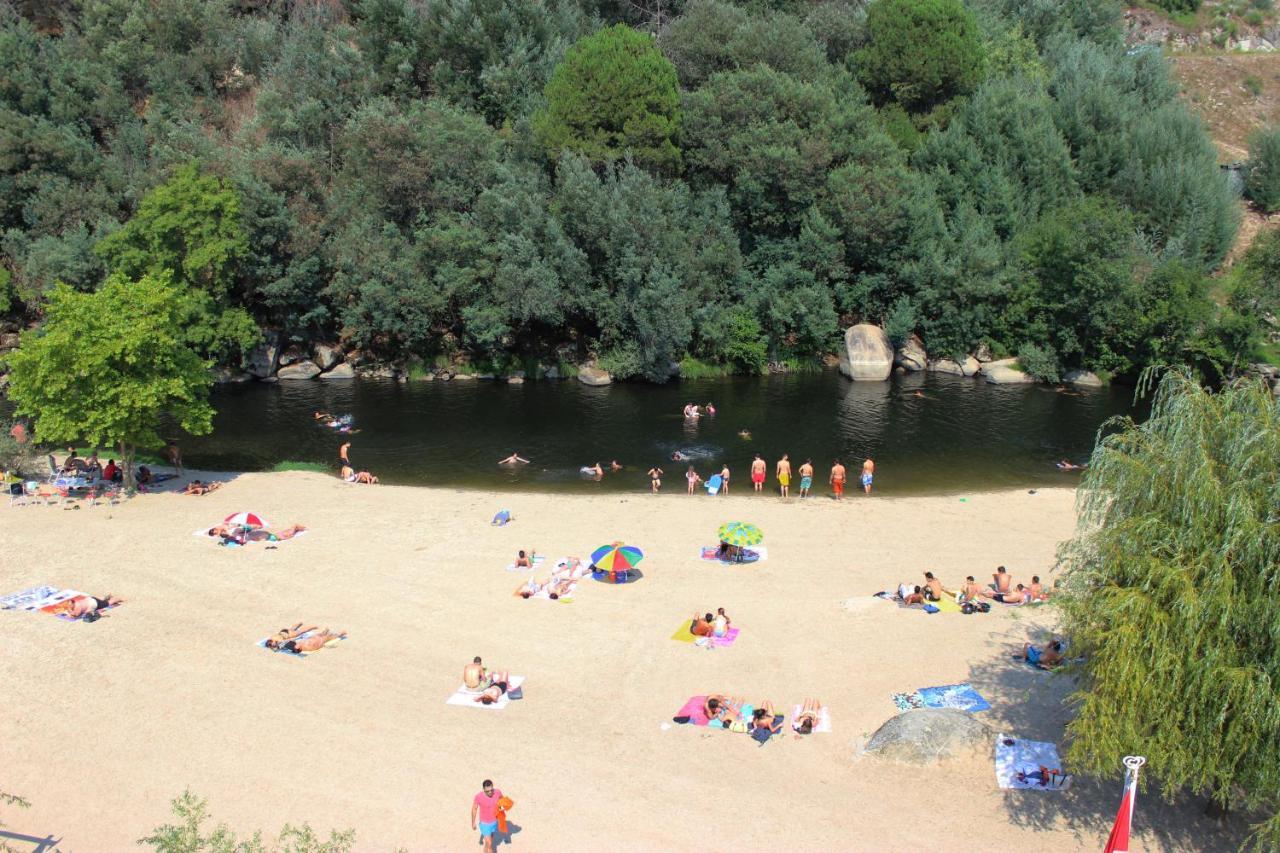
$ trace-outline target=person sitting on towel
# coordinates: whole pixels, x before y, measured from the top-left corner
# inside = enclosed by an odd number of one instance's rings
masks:
[[[1033,575],[1031,583],[1028,589],[1032,600],[1039,601],[1044,601],[1049,599],[1049,592],[1043,586],[1038,575]]]
[[[713,614],[707,612],[704,617],[695,613],[691,622],[690,631],[694,636],[703,637],[711,635],[713,628],[712,624],[714,620]]]
[[[526,551],[522,550],[518,551],[518,555],[514,563],[515,568],[532,568],[533,564],[534,553],[531,548],[529,552],[526,556]]]
[[[490,678],[490,683],[473,701],[478,702],[484,705],[489,705],[499,701],[508,691],[509,676],[506,670],[492,672]]]
[[[999,566],[995,574],[993,574],[993,583],[989,585],[989,589],[981,589],[980,592],[984,596],[1001,600],[1000,596],[1010,593],[1012,586],[1012,578],[1007,572],[1005,566]]]
[[[931,571],[925,571],[925,576],[926,582],[924,590],[925,598],[931,601],[940,601],[945,593],[939,580],[935,577]]]
[[[982,589],[977,584],[974,577],[971,575],[966,577],[966,582],[961,589],[959,600],[960,605],[969,602],[976,601],[983,593]]]
[[[72,618],[77,619],[117,605],[124,601],[108,593],[105,597],[100,598],[93,596],[86,595],[72,602],[68,614]]]
[[[464,685],[470,690],[478,690],[489,687],[491,681],[485,668],[482,664],[481,656],[475,656],[472,662],[464,667],[463,677]]]
[[[819,725],[822,706],[819,700],[813,699],[805,699],[800,712],[793,721],[793,728],[797,733],[805,735],[811,734]]]
[[[726,636],[731,621],[725,613],[724,608],[718,608],[716,616],[711,620],[712,624],[712,635],[716,637],[722,637]]]
[[[997,593],[992,597],[996,600],[1006,604],[1021,605],[1029,603],[1032,599],[1031,593],[1023,586],[1025,585],[1018,583],[1014,591],[1006,593]]]
[[[267,640],[265,644],[268,649],[298,654],[317,651],[322,648],[328,643],[346,638],[347,632],[334,633],[327,628],[319,632],[307,637],[292,639],[282,642],[273,638]]]
[[[1021,653],[1013,656],[1015,660],[1021,660],[1046,670],[1061,666],[1066,660],[1062,653],[1063,649],[1061,641],[1054,640],[1043,650],[1029,643],[1025,644]]]
[[[729,699],[721,694],[710,694],[704,705],[704,711],[708,720],[717,720],[722,718],[730,709]]]

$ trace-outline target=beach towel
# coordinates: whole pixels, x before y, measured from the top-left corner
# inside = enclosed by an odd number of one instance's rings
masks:
[[[549,588],[545,586],[536,593],[530,596],[527,600],[565,601],[566,602],[571,600],[578,586],[578,581],[573,581],[569,586],[566,592],[559,595],[557,599],[551,599]],[[516,597],[523,598],[519,593],[515,593]]]
[[[514,562],[507,565],[506,570],[509,571],[531,571],[541,566],[545,561],[545,557],[539,556],[535,556],[531,561],[531,567],[517,567]]]
[[[754,546],[746,549],[746,559],[741,561],[735,560],[720,560],[717,546],[705,546],[700,549],[700,558],[704,560],[722,562],[728,565],[738,564],[739,562],[746,563],[762,562],[767,560],[768,551],[766,546]]]
[[[479,709],[502,710],[513,700],[522,699],[522,685],[525,680],[525,676],[511,675],[508,682],[508,690],[495,702],[487,705],[477,701],[476,698],[483,690],[471,690],[464,685],[460,686],[446,701],[446,705],[454,705]]]
[[[17,592],[0,598],[0,609],[32,611],[38,610],[48,605],[63,601],[77,594],[74,590],[65,591],[55,587],[44,585]]]
[[[989,710],[992,706],[969,683],[923,688],[910,693],[892,693],[892,700],[900,712],[920,708],[952,708],[973,713]]]
[[[824,706],[820,709],[818,717],[818,724],[812,729],[812,733],[830,733],[832,730],[829,712],[828,708]],[[791,726],[793,730],[798,732],[797,719],[802,710],[802,704],[797,704],[793,706],[791,718]]]
[[[261,639],[255,645],[268,651],[278,654],[282,654],[289,657],[301,659],[315,654],[315,652],[291,652],[279,649],[268,649],[266,645],[268,639],[273,639],[270,637]],[[322,648],[328,648],[347,638],[335,638],[326,643]],[[317,632],[314,631],[306,631],[294,639],[303,639],[311,636]]]
[[[92,619],[86,619],[89,615],[102,613],[121,605],[117,604],[109,607],[99,607],[89,613],[78,617],[71,615],[74,606],[81,601],[92,597],[87,594],[71,590],[61,590],[58,597],[69,596],[56,602],[50,602],[39,608],[41,612],[49,614],[65,621],[79,622],[84,621],[96,621],[96,616]]]
[[[1024,789],[1050,791],[1062,791],[1070,788],[1070,777],[1060,774],[1051,774],[1045,781],[1042,769],[1062,771],[1062,764],[1055,744],[1010,738],[1001,733],[996,740],[994,761],[997,786],[1003,789]]]
[[[713,646],[722,647],[732,646],[740,631],[737,627],[729,627],[724,637],[716,637],[712,636],[702,637],[695,636],[691,631],[691,620],[685,620],[677,631],[669,638],[676,641],[693,644],[700,640],[705,640]]]
[[[691,697],[673,717],[673,721],[680,724],[687,724],[697,726],[708,726],[709,719],[705,712],[706,695]]]
[[[504,526],[511,521],[511,516],[510,511],[506,509],[501,509],[494,517],[491,522],[491,525]]]

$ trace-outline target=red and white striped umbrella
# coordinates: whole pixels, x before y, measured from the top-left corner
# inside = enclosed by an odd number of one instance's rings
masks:
[[[238,526],[248,528],[264,528],[269,526],[267,521],[259,515],[255,513],[242,511],[229,516],[224,520],[224,524]]]

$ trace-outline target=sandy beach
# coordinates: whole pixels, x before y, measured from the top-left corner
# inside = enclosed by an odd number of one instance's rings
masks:
[[[1054,608],[997,608],[987,615],[926,614],[869,596],[932,569],[948,587],[1006,564],[1017,582],[1052,575],[1056,545],[1074,529],[1073,491],[1064,489],[898,499],[851,495],[844,501],[644,494],[586,497],[350,485],[314,473],[241,474],[205,498],[158,493],[95,509],[0,508],[0,595],[45,583],[127,600],[94,624],[68,623],[41,613],[0,611],[0,788],[31,800],[29,810],[0,807],[6,831],[57,839],[63,851],[124,851],[169,817],[169,801],[186,789],[207,798],[212,815],[242,833],[306,821],[316,829],[355,828],[358,851],[479,849],[468,822],[471,798],[487,776],[516,801],[511,850],[1099,850],[1106,840],[1120,792],[1118,780],[1081,780],[1067,793],[1000,791],[989,754],[932,767],[896,765],[860,755],[863,742],[895,711],[891,693],[969,681],[993,704],[979,718],[1020,738],[1060,741],[1069,684],[1009,660],[1025,640],[1044,640],[1057,622]],[[815,696],[830,709],[834,732],[802,739],[789,733],[760,748],[746,736],[668,723],[688,697],[710,691],[770,700],[781,709]],[[503,569],[521,548],[577,557],[617,539],[644,548],[643,580],[623,587],[585,581],[571,602],[525,601],[511,595],[521,576]],[[1134,825],[1141,850],[1219,849],[1233,841],[1189,804],[1167,805],[1146,793]],[[472,655],[526,677],[523,699],[498,712],[445,705]],[[276,547],[221,548],[191,533],[239,510],[255,510],[276,526],[304,522],[310,532]],[[754,522],[765,530],[768,561],[728,568],[697,557],[729,519]],[[304,659],[265,652],[254,641],[299,620],[350,632],[350,640]],[[709,650],[669,639],[693,611],[724,607],[742,631],[734,647]],[[488,522],[504,506],[516,520],[502,529]]]

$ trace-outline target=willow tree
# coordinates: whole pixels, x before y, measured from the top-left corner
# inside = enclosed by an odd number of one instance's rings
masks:
[[[1086,773],[1115,774],[1124,754],[1145,754],[1148,777],[1157,780],[1167,798],[1182,789],[1206,793],[1221,807],[1265,808],[1271,819],[1256,827],[1255,843],[1262,849],[1280,848],[1280,405],[1261,381],[1239,382],[1214,393],[1202,388],[1187,373],[1169,371],[1158,384],[1149,420],[1118,419],[1097,446],[1079,494],[1080,530],[1060,553],[1067,570],[1062,606],[1073,648],[1084,656],[1077,694],[1078,714],[1069,725],[1069,760]]]

